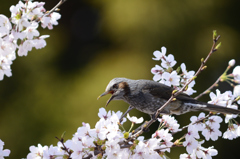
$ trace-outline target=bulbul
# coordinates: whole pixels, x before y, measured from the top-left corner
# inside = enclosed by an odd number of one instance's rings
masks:
[[[156,112],[171,96],[174,89],[168,86],[154,81],[148,80],[133,80],[125,78],[113,78],[109,83],[106,88],[105,92],[99,96],[99,98],[108,94],[112,95],[107,102],[106,106],[113,100],[122,100],[130,105],[127,111],[124,115],[131,110],[135,108],[140,111],[149,114],[152,118]],[[183,114],[190,111],[206,111],[217,112],[225,114],[239,114],[240,112],[239,110],[228,108],[222,106],[210,104],[203,102],[197,100],[184,93],[180,93],[176,98],[176,100],[171,102],[162,110],[160,114],[174,114],[178,115]]]

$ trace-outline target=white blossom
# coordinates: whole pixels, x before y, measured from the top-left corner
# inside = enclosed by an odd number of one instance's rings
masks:
[[[162,118],[158,118],[158,120],[159,122],[164,124],[169,130],[169,131],[173,132],[177,132],[181,130],[182,129],[179,129],[180,126],[177,121],[173,116],[167,115],[163,115]]]
[[[180,155],[180,159],[196,159],[196,158],[195,154],[187,154],[185,153]]]
[[[189,71],[189,73],[186,69],[186,66],[183,62],[181,65],[181,69],[183,73],[181,81],[182,86],[183,85],[188,82],[188,81],[194,77],[195,71]],[[183,92],[189,95],[191,95],[196,92],[192,87],[195,85],[195,81],[193,80],[188,86],[186,91]]]
[[[187,152],[190,154],[192,153],[194,149],[196,149],[198,145],[198,141],[196,139],[192,138],[183,142],[183,146],[186,147]]]
[[[233,95],[232,97],[232,93],[231,91],[227,91],[223,93],[221,93],[217,88],[216,93],[215,95],[212,91],[210,94],[209,93],[211,99],[212,100],[207,103],[219,105],[221,106],[225,106],[225,107],[229,104],[227,103],[231,103],[232,99]]]
[[[37,31],[38,25],[38,23],[36,22],[32,22],[31,25],[30,25],[21,33],[24,33],[27,39],[32,40],[34,36],[35,37],[38,37],[40,34],[38,30]]]
[[[236,85],[235,87],[234,85],[234,89],[233,93],[234,97],[236,97],[240,96],[240,85]]]
[[[60,147],[51,145],[50,146],[48,149],[44,149],[43,152],[43,159],[53,159],[51,158],[58,159],[62,159],[62,158],[65,153]]]
[[[156,66],[151,69],[152,74],[154,74],[153,79],[153,80],[157,82],[158,81],[162,79],[162,75],[164,72],[163,68],[161,66],[157,65],[154,65]]]
[[[166,47],[162,46],[164,47],[161,47],[161,52],[157,50],[155,51],[154,51],[153,55],[156,57],[151,59],[155,60],[160,61],[158,60],[163,59],[167,56],[165,55],[167,50]]]
[[[174,71],[170,73],[166,72],[165,71],[162,75],[162,78],[165,80],[160,82],[163,83],[164,83],[164,84],[169,86],[173,85],[174,86],[178,86],[179,84],[180,78],[179,74],[178,76],[176,71]]]
[[[219,130],[220,126],[221,121],[222,123],[222,118],[218,116],[211,116],[210,118],[209,116],[209,120],[205,123],[205,126],[203,130],[202,129],[202,134],[205,138],[207,140],[211,139],[211,140],[215,141],[219,138],[218,137],[222,135],[222,132]]]
[[[216,156],[218,153],[218,151],[212,147],[208,147],[210,148],[202,148],[205,155],[204,157],[203,155],[203,158],[210,159],[212,159],[212,156]]]
[[[37,38],[33,39],[34,46],[36,49],[40,49],[45,47],[46,45],[45,37],[46,38],[50,37],[48,36],[50,35],[43,35]]]
[[[0,37],[4,37],[2,36],[7,35],[9,34],[11,29],[12,29],[12,26],[8,18],[4,15],[0,14]]]
[[[194,122],[195,127],[198,131],[202,131],[203,130],[205,125],[204,124],[203,122],[197,122],[205,118],[205,113],[201,112],[203,113],[200,113],[198,117],[194,116],[191,117],[190,120],[193,125]]]
[[[127,118],[133,123],[134,123],[138,124],[143,122],[143,117],[142,117],[138,119],[138,118],[134,116],[130,117],[128,113],[127,116]]]
[[[223,133],[223,138],[227,139],[232,140],[238,137],[239,135],[239,126],[235,124],[230,124],[228,127],[227,131]]]
[[[61,17],[61,15],[59,13],[55,12],[51,13],[50,15],[48,15],[44,18],[42,18],[41,23],[42,21],[42,26],[43,28],[48,27],[48,29],[51,29],[49,30],[53,29],[53,25],[58,25],[57,19],[58,21]],[[50,18],[47,18],[48,17]]]
[[[34,46],[34,41],[32,40],[26,40],[23,42],[24,43],[19,46],[18,55],[21,56],[27,56],[29,50],[30,52]]]
[[[237,118],[239,116],[235,114],[226,114],[225,119],[225,123],[226,123],[230,122],[228,121],[234,118]],[[239,106],[230,104],[226,106],[228,107],[226,108],[237,109],[239,108],[237,107]]]
[[[215,141],[219,138],[218,137],[222,135],[222,133],[223,132],[219,131],[219,129],[209,126],[211,125],[206,125],[206,126],[202,132],[202,134],[208,142],[209,138],[210,139],[214,141]]]
[[[78,159],[83,158],[84,151],[83,147],[84,148],[82,145],[81,141],[78,141],[74,142],[71,148],[72,151],[73,149],[73,153],[71,154],[71,158],[74,159]]]
[[[240,66],[236,66],[233,70],[232,75],[233,73],[234,78],[237,83],[240,83]]]
[[[168,56],[163,59],[162,60],[161,66],[164,68],[166,68],[166,69],[170,67],[172,68],[177,62],[174,60],[174,56],[171,54],[168,55]]]
[[[105,120],[111,117],[111,111],[109,111],[107,112],[105,108],[101,108],[100,107],[99,112],[98,114],[99,118],[104,118]]]
[[[27,155],[27,159],[41,159],[43,156],[43,152],[46,150],[48,150],[48,146],[44,146],[44,147],[40,144],[39,143],[37,147],[33,146],[30,146],[29,151],[30,149],[30,153]]]
[[[153,135],[152,133],[152,138],[154,138],[159,137],[157,138],[161,139],[160,148],[162,152],[163,152],[167,151],[170,152],[170,148],[168,147],[171,147],[173,144],[171,141],[173,138],[171,134],[170,134],[168,129],[165,130],[163,129],[159,130],[157,130]]]

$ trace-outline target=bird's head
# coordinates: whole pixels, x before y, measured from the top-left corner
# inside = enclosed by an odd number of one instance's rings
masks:
[[[106,106],[111,102],[109,101],[115,100],[119,100],[124,99],[124,95],[125,95],[130,92],[130,89],[128,83],[129,79],[123,78],[115,78],[111,80],[107,86],[105,92],[101,94],[98,98],[99,100],[99,98],[108,94],[111,94],[112,95],[109,99],[106,104]]]

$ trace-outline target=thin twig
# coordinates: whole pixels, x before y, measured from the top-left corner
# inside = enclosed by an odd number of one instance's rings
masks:
[[[209,93],[211,89],[212,90],[215,86],[216,87],[220,80],[221,80],[222,74],[210,87],[196,97],[193,99],[198,99],[204,95]]]
[[[198,99],[204,95],[208,93],[215,87],[217,87],[217,86],[219,82],[219,81],[223,80],[221,81],[226,81],[227,82],[233,87],[235,87],[231,85],[233,84],[231,82],[230,84],[228,80],[224,80],[225,77],[227,72],[228,72],[228,71],[232,66],[229,65],[221,76],[207,89],[196,97],[193,99]]]
[[[51,14],[53,12],[58,8],[65,2],[68,0],[60,0],[58,4],[45,14],[44,16]]]

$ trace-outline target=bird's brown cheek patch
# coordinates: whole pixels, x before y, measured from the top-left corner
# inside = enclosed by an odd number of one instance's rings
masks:
[[[123,89],[127,87],[128,87],[128,86],[127,82],[123,82],[119,83],[118,87]]]
[[[120,84],[119,82],[118,88],[123,89],[125,92],[125,94],[129,94],[130,93],[130,89],[128,83],[126,82],[121,82]]]

